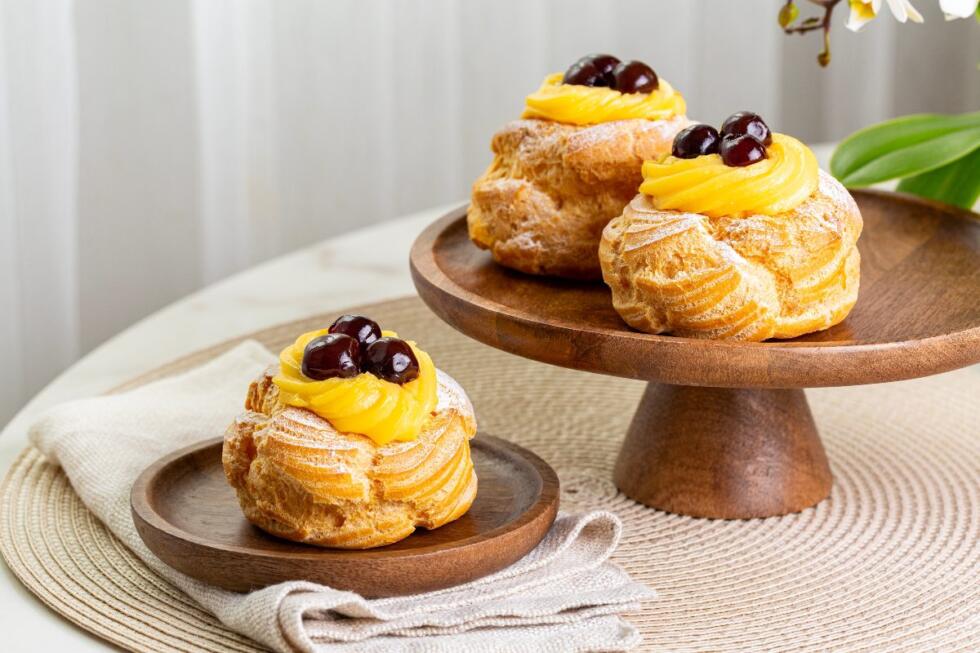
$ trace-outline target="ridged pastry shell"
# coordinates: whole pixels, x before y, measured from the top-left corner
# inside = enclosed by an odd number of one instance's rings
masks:
[[[279,401],[277,387],[272,381],[275,370],[269,370],[251,384],[246,401],[246,412],[236,419],[226,433],[223,451],[223,465],[228,482],[234,487],[245,516],[258,527],[278,537],[322,546],[350,549],[372,548],[400,541],[419,527],[433,529],[459,518],[468,510],[476,495],[477,480],[471,459],[469,441],[477,431],[473,409],[463,390],[452,378],[438,370],[438,405],[417,439],[409,442],[394,442],[380,447],[363,435],[338,433],[327,420],[306,409],[286,406]]]
[[[468,218],[470,239],[481,248],[488,249],[498,263],[527,273],[579,278],[599,278],[601,274],[597,253],[602,228],[621,212],[634,195],[642,180],[641,169],[644,159],[654,159],[670,152],[674,135],[690,123],[684,116],[661,120],[622,120],[581,127],[536,119],[513,120],[492,138],[493,163],[474,184]]]
[[[817,191],[795,209],[776,215],[710,218],[700,214],[655,209],[649,197],[640,194],[604,230],[599,252],[604,278],[611,289],[614,307],[630,326],[648,333],[669,333],[688,337],[758,341],[770,338],[790,338],[829,327],[843,320],[856,302],[859,285],[860,256],[856,244],[862,228],[862,218],[853,197],[834,179],[821,170]]]

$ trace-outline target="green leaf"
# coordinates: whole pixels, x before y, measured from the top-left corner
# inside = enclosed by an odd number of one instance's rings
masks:
[[[980,112],[952,116],[928,114],[907,116],[888,121],[857,131],[842,142],[835,151],[831,161],[831,172],[846,186],[864,186],[896,178],[919,174],[941,166],[970,152],[980,143]]]
[[[980,126],[980,112],[951,116],[932,114],[919,114],[906,116],[882,122],[857,131],[842,141],[835,152],[831,164],[831,169],[838,178],[845,176],[886,152],[959,129],[967,129]]]
[[[969,154],[948,164],[925,173],[903,179],[898,185],[897,190],[937,200],[971,210],[980,196],[980,146]]]
[[[847,186],[856,187],[866,186],[891,179],[901,178],[926,172],[961,158],[980,145],[980,127],[973,129],[955,131],[921,142],[888,152],[871,161],[841,181]]]

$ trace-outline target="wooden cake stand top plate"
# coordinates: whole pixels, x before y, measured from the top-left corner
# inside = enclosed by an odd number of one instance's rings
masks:
[[[234,591],[247,591],[290,580],[307,580],[372,597],[403,595],[444,588],[476,579],[512,564],[533,549],[549,530],[558,510],[559,482],[555,472],[539,457],[515,444],[480,433],[470,442],[479,485],[477,496],[469,511],[462,518],[432,531],[421,529],[394,545],[363,551],[320,548],[276,538],[251,525],[242,514],[235,493],[225,479],[221,460],[222,438],[209,440],[165,456],[144,471],[134,485],[131,496],[132,514],[139,534],[150,550],[173,568],[195,578]]]
[[[904,195],[877,191],[854,191],[865,223],[858,245],[862,258],[859,300],[847,320],[832,328],[790,340],[747,343],[651,335],[630,330],[613,309],[610,292],[602,282],[572,281],[521,274],[495,264],[488,253],[477,248],[468,239],[464,207],[455,210],[427,228],[413,246],[410,259],[414,281],[421,297],[442,319],[473,338],[518,355],[561,366],[626,377],[687,386],[782,388],[848,385],[892,381],[934,374],[980,361],[980,224],[972,212]]]

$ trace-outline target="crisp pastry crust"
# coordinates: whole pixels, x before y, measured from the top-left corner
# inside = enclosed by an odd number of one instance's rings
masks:
[[[468,218],[470,238],[480,247],[489,250],[498,263],[527,273],[579,278],[600,278],[601,272],[596,252],[603,227],[622,212],[642,181],[641,168],[644,159],[656,159],[670,152],[674,135],[690,123],[684,116],[661,120],[623,120],[581,127],[537,119],[513,120],[492,138],[493,163],[474,184]]]
[[[434,529],[462,516],[472,504],[478,487],[471,459],[469,441],[477,431],[473,409],[463,390],[452,378],[438,370],[438,405],[417,439],[409,442],[393,442],[380,447],[366,436],[336,432],[329,422],[307,409],[287,406],[280,401],[272,369],[250,384],[245,411],[226,431],[222,460],[227,479],[236,491],[245,516],[259,528],[286,539],[335,548],[364,549],[394,543],[410,535],[418,527]]]
[[[604,230],[599,251],[604,280],[611,287],[614,307],[630,326],[648,333],[670,333],[688,337],[758,341],[770,338],[790,338],[829,327],[843,320],[857,301],[860,259],[856,244],[862,228],[862,217],[852,197],[837,181],[821,170],[817,190],[798,207],[782,214],[711,218],[700,214],[655,209],[649,197],[640,194]]]

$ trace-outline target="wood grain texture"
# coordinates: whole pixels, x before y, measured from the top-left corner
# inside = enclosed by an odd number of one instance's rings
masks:
[[[862,257],[861,292],[850,316],[836,327],[790,340],[755,343],[704,340],[632,332],[614,310],[605,284],[527,276],[499,266],[468,241],[464,206],[450,213],[422,232],[409,257],[414,281],[422,300],[441,318],[466,335],[511,353],[564,367],[651,381],[629,430],[615,470],[616,485],[629,496],[645,504],[679,514],[718,518],[751,518],[788,514],[814,505],[829,495],[832,475],[801,388],[886,382],[934,374],[980,361],[980,225],[976,214],[935,202],[889,192],[854,191],[864,219],[864,231],[858,244]]]
[[[514,563],[537,545],[548,531],[558,511],[559,483],[555,472],[542,459],[517,445],[480,433],[471,442],[474,463],[479,479],[479,493],[468,513],[456,521],[432,531],[419,530],[401,542],[374,550],[354,551],[325,549],[278,539],[251,525],[243,516],[233,489],[227,483],[221,466],[221,438],[200,443],[164,457],[142,473],[131,492],[131,510],[139,534],[150,550],[173,568],[200,580],[232,591],[247,591],[289,580],[307,580],[372,597],[402,595],[444,588],[479,578]]]
[[[813,506],[829,495],[832,482],[830,469],[803,391],[798,389],[738,389],[677,386],[650,383],[628,431],[613,474],[617,485],[628,496],[650,506],[670,512],[699,517],[741,519],[789,514]]]
[[[680,385],[783,388],[849,385],[899,380],[929,375],[980,362],[980,225],[971,212],[900,194],[875,191],[855,191],[866,225],[858,245],[862,255],[861,290],[857,304],[847,320],[830,329],[791,340],[750,343],[701,340],[632,332],[613,309],[607,287],[600,282],[581,282],[528,276],[500,267],[468,241],[464,206],[439,220],[418,237],[411,254],[412,275],[420,296],[437,315],[462,332],[485,343],[528,358],[582,370]]]

